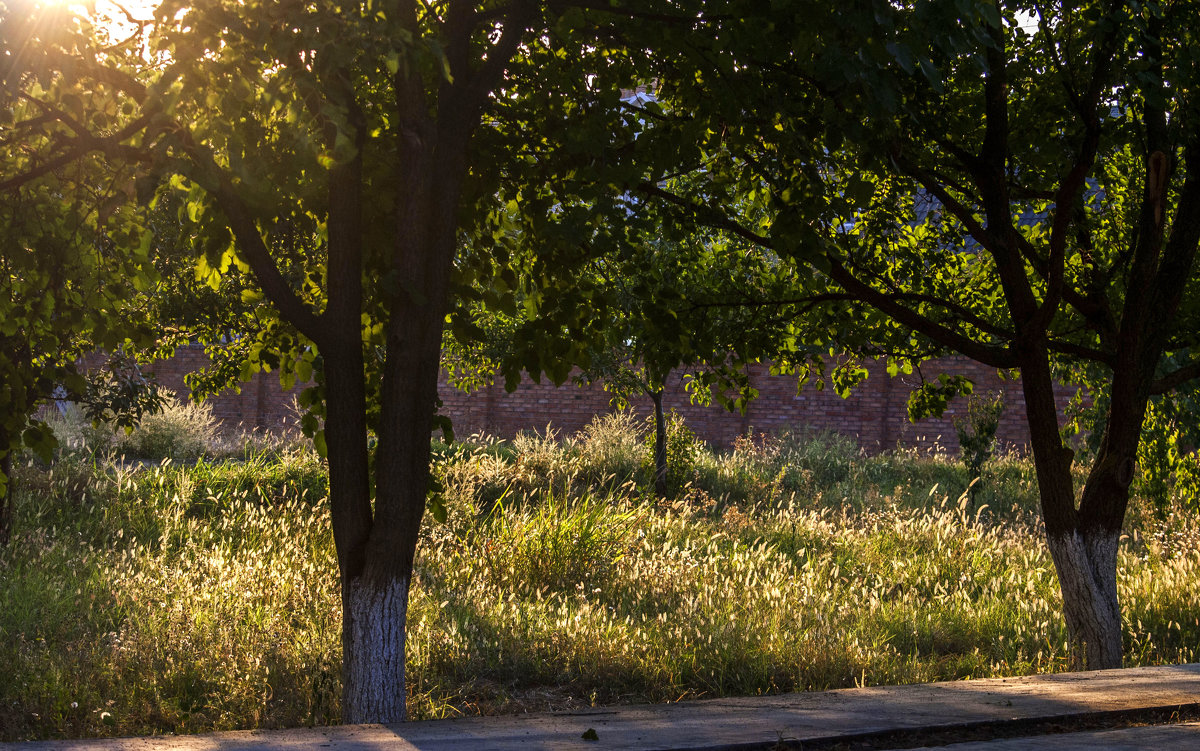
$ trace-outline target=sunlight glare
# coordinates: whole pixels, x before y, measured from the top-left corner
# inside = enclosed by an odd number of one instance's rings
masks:
[[[104,34],[112,43],[126,39],[135,34],[153,20],[153,12],[157,4],[155,0],[73,0],[51,0],[67,7],[80,16],[87,19],[96,30]]]

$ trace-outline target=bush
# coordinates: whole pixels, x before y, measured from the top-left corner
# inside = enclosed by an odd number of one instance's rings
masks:
[[[705,447],[676,411],[672,410],[666,418],[666,461],[667,465],[666,498],[676,498],[685,487],[696,479],[697,462],[700,455],[705,452]],[[650,430],[644,440],[646,453],[642,461],[642,475],[648,487],[653,488],[656,471],[654,450],[655,442],[655,432]]]
[[[775,504],[797,495],[815,499],[823,495],[843,496],[837,487],[849,480],[861,453],[854,439],[835,433],[795,433],[788,431],[775,436],[747,434],[736,439],[731,453],[721,455],[702,453],[697,463],[698,478],[696,483],[723,504],[744,502]]]
[[[217,439],[217,426],[212,414],[212,407],[206,403],[180,402],[171,399],[162,411],[145,416],[132,432],[115,431],[112,447],[116,453],[147,461],[158,462],[168,458],[177,461],[193,461],[210,452],[215,446]]]
[[[522,431],[511,442],[516,455],[515,478],[515,489],[528,496],[540,490],[554,491],[569,488],[579,471],[578,448],[573,441],[558,441],[557,432],[548,427],[543,435]]]
[[[230,453],[240,443],[230,440],[227,447],[220,439],[218,427],[209,404],[178,401],[171,392],[166,392],[167,402],[160,412],[145,415],[135,428],[130,431],[104,424],[94,425],[77,406],[71,406],[64,413],[50,412],[45,416],[63,450],[92,454],[112,453],[134,459],[157,463],[169,458],[174,461],[189,462],[204,456]],[[251,450],[269,445],[281,448],[288,439],[250,435],[242,441]]]
[[[839,433],[827,432],[803,434],[790,432],[781,437],[781,461],[807,473],[804,477],[809,486],[828,487],[841,483],[850,478],[855,462],[861,460],[862,452],[853,438]]]
[[[580,468],[581,477],[585,482],[612,487],[616,487],[635,479],[646,457],[646,447],[640,437],[646,429],[646,422],[637,419],[628,409],[609,414],[596,416],[578,435]]]
[[[983,467],[996,451],[996,434],[1005,405],[1003,392],[985,397],[972,395],[968,400],[967,412],[964,417],[956,417],[953,422],[960,446],[960,452],[968,473],[968,482],[974,482],[969,488],[968,492],[972,502],[977,498]]]
[[[488,514],[508,495],[516,480],[515,468],[502,457],[488,451],[483,447],[476,446],[458,450],[453,456],[436,463],[433,471],[445,490],[446,495],[462,499],[463,504],[469,506],[475,514]]]

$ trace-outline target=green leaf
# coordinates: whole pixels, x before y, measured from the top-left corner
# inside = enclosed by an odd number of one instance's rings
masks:
[[[991,28],[1001,28],[1003,24],[1001,14],[997,5],[991,2],[979,2],[976,6],[984,20]]]
[[[427,508],[437,523],[445,523],[448,516],[448,511],[445,499],[445,486],[438,477],[434,475],[430,475],[426,496],[426,504]]]
[[[302,383],[306,383],[312,380],[312,363],[303,357],[295,361],[294,370],[297,379]]]
[[[51,462],[54,450],[58,445],[58,441],[49,426],[41,422],[25,429],[22,434],[22,441],[24,445],[34,452],[38,459],[47,464]]]
[[[945,92],[943,80],[941,75],[937,69],[928,58],[920,58],[920,65],[922,72],[935,91],[940,94]]]
[[[914,72],[915,68],[911,53],[906,45],[901,44],[894,42],[890,42],[886,45],[886,49],[892,54],[896,61],[906,73],[910,74]]]
[[[965,376],[940,374],[936,382],[926,382],[910,393],[907,403],[908,416],[911,422],[915,422],[925,417],[941,417],[948,406],[949,401],[957,396],[972,394],[974,387],[973,382]]]

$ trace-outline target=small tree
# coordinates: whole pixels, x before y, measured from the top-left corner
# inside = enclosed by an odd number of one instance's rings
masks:
[[[611,394],[614,407],[626,408],[637,398],[648,397],[653,407],[652,457],[655,492],[662,498],[669,494],[668,418],[664,400],[670,379],[677,378],[691,391],[691,399],[705,404],[715,399],[730,408],[742,408],[754,394],[743,369],[769,346],[775,346],[778,321],[773,311],[743,303],[779,295],[786,283],[762,256],[726,233],[698,228],[670,228],[651,207],[639,206],[637,212],[627,208],[618,219],[610,216],[588,239],[597,254],[567,282],[555,275],[520,279],[524,289],[508,314],[478,306],[463,310],[460,323],[452,316],[451,332],[456,334],[444,350],[444,361],[454,383],[468,389],[485,385],[502,372],[510,388],[552,359],[546,354],[559,353],[555,367],[576,366],[574,380],[581,385],[600,383]],[[576,310],[584,296],[589,317],[582,332],[560,324]],[[529,238],[528,250],[536,248],[537,238]],[[520,370],[532,360],[536,369]]]
[[[953,418],[953,423],[959,443],[960,453],[966,467],[968,476],[968,493],[973,504],[982,483],[982,468],[993,457],[997,444],[996,433],[1005,407],[1003,391],[987,397],[973,394],[968,397],[966,415]]]

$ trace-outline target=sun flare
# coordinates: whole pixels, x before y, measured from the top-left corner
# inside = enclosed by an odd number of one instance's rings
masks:
[[[99,31],[107,35],[109,39],[115,41],[127,38],[152,21],[155,4],[154,0],[124,0],[117,2],[110,0],[89,0],[83,3],[76,0],[53,0],[68,4],[71,9],[89,21]]]

